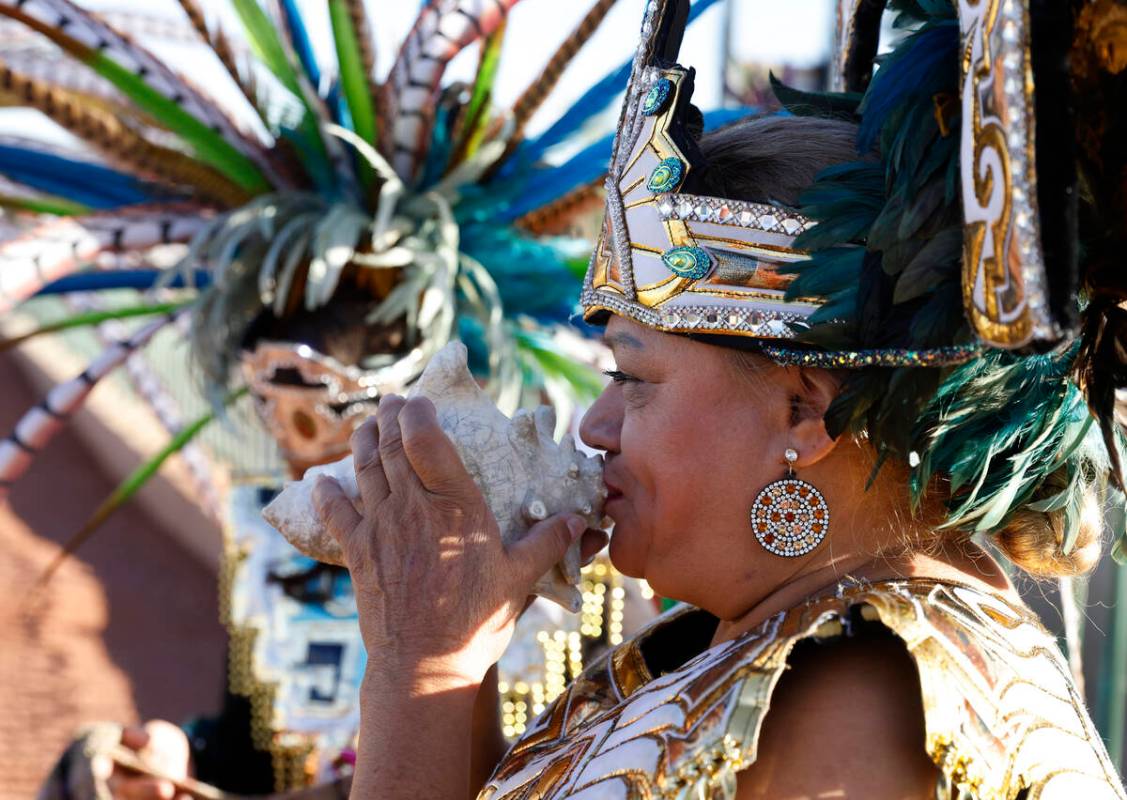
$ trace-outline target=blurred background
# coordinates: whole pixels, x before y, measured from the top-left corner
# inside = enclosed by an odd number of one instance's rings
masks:
[[[36,589],[37,577],[64,541],[129,472],[159,449],[172,431],[207,408],[189,368],[182,330],[164,330],[152,348],[102,385],[71,426],[50,445],[0,508],[0,584],[5,587],[0,607],[0,799],[29,797],[79,724],[98,718],[130,722],[159,716],[176,721],[217,708],[224,678],[225,632],[219,622],[220,498],[232,479],[281,473],[279,456],[246,407],[236,405],[225,425],[214,427],[174,459],[65,564],[46,589]],[[697,105],[772,108],[768,74],[800,88],[823,89],[834,37],[834,0],[721,0],[691,29],[681,59],[697,69]],[[1124,577],[1107,558],[1092,579],[1059,585],[1021,581],[1023,592],[1068,651],[1099,726],[1119,764],[1124,753],[1124,659],[1127,655],[1127,608]],[[185,73],[226,107],[244,109],[248,126],[257,121],[211,49],[203,46],[175,0],[79,0]],[[115,323],[0,350],[0,427],[4,432],[55,383],[74,375],[129,324]],[[529,80],[586,12],[590,3],[526,0],[511,11],[493,101],[502,108],[510,107]],[[606,21],[564,74],[560,87],[530,122],[529,134],[538,132],[597,80],[630,56],[645,0],[617,0]],[[99,79],[64,57],[48,40],[18,25],[1,24],[0,59],[23,75],[57,77],[65,70],[69,86],[97,95]],[[419,8],[414,0],[368,0],[374,27],[377,75],[386,72]],[[0,141],[32,135],[74,148],[76,139],[0,90]],[[5,339],[73,312],[76,301],[42,296],[0,318],[0,333]],[[314,44],[331,60],[331,34],[323,0],[302,2]],[[248,48],[227,0],[200,0],[213,21],[229,33],[235,54]],[[447,78],[471,80],[479,56],[471,46],[453,61]],[[29,224],[27,216],[0,212],[0,239],[9,239]],[[589,142],[613,130],[618,104],[590,125]]]

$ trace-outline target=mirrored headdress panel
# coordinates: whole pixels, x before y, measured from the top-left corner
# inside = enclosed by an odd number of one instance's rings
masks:
[[[780,274],[780,267],[808,257],[793,246],[795,238],[813,224],[792,209],[705,196],[693,190],[705,165],[694,138],[702,117],[691,103],[695,72],[676,63],[689,6],[688,0],[653,0],[648,5],[606,183],[606,211],[603,232],[592,258],[582,297],[585,319],[598,322],[608,311],[664,331],[731,334],[773,339],[793,338],[793,324],[803,322],[822,302],[819,297],[784,299],[792,275]]]

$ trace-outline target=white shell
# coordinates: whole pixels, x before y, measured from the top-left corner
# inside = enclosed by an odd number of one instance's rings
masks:
[[[409,394],[428,397],[436,406],[439,424],[452,440],[466,468],[480,489],[497,521],[504,542],[518,539],[537,521],[559,513],[574,512],[585,517],[590,527],[599,527],[606,492],[602,477],[602,459],[578,453],[570,437],[561,445],[552,440],[556,417],[552,409],[543,405],[534,412],[520,410],[510,419],[500,412],[468,371],[466,347],[453,341],[435,355]],[[351,456],[340,461],[309,469],[300,481],[290,482],[262,513],[302,553],[328,563],[344,565],[343,555],[335,539],[322,528],[312,502],[312,489],[317,475],[325,474],[335,478],[350,497],[359,497]],[[576,585],[579,581],[580,557],[578,542],[570,548],[563,561],[537,582],[533,591],[573,611],[579,611],[582,599]]]

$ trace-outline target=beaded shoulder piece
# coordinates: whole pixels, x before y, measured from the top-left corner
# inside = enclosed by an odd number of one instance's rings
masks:
[[[925,715],[927,751],[943,773],[936,798],[1125,798],[1123,789],[1054,641],[1029,611],[977,590],[919,579],[848,588],[778,615],[737,640],[708,649],[675,670],[655,678],[650,674],[642,653],[655,636],[693,610],[674,610],[590,668],[536,721],[503,760],[478,800],[509,800],[513,798],[734,798],[737,772],[755,762],[760,727],[790,651],[799,640],[843,634],[856,606],[864,619],[879,621],[901,638],[918,666]]]

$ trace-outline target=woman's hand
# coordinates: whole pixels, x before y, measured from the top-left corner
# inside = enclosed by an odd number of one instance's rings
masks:
[[[446,678],[453,685],[476,684],[509,644],[514,626],[535,581],[563,557],[566,550],[587,528],[581,517],[565,514],[537,524],[519,541],[506,546],[481,493],[465,469],[454,446],[439,426],[433,403],[423,397],[406,400],[394,395],[383,398],[374,419],[369,419],[354,434],[351,441],[360,496],[359,509],[332,478],[319,479],[313,499],[323,522],[340,544],[351,573],[359,611],[361,630],[371,662],[385,676],[390,669],[426,678],[433,689]]]
[[[160,779],[127,771],[110,764],[107,784],[114,800],[170,800],[174,798],[187,800],[188,794],[178,794],[174,782],[188,777],[190,766],[190,751],[187,735],[178,727],[163,720],[153,720],[142,726],[125,727],[121,735],[121,744],[137,753],[141,760],[156,773],[173,780]]]

